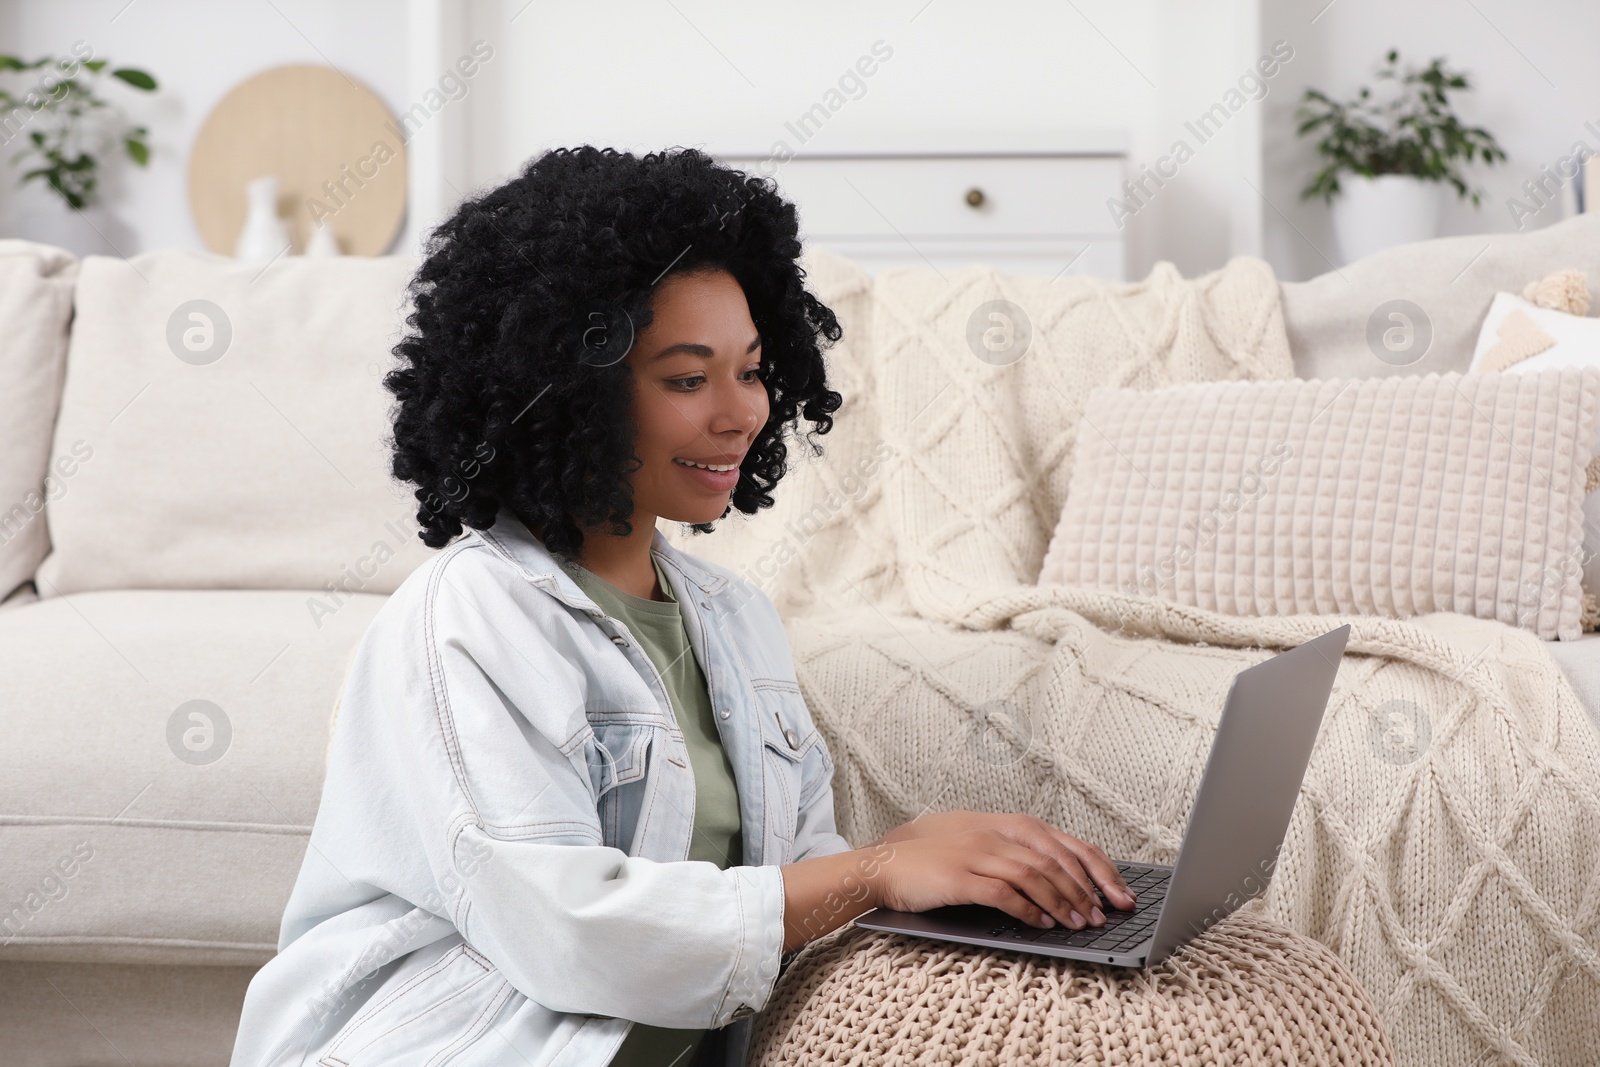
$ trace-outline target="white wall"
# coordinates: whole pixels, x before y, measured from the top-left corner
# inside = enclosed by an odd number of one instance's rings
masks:
[[[920,131],[929,149],[954,150],[980,136],[986,143],[1047,128],[1125,128],[1134,167],[1169,150],[1192,103],[1215,101],[1258,55],[1256,0],[1080,0],[1075,6],[1036,0],[905,0],[877,5],[820,0],[781,16],[752,17],[753,8],[727,0],[678,0],[673,4],[606,0],[580,5],[526,4],[526,0],[479,0],[470,6],[464,35],[493,42],[516,59],[489,65],[484,78],[494,83],[465,114],[472,181],[480,186],[509,178],[525,160],[552,146],[585,142],[644,150],[667,145],[753,145],[765,150],[785,133],[785,121],[809,109],[876,40],[894,49],[858,99],[849,99],[807,146],[808,151],[870,146],[876,133],[893,130],[901,140]],[[1260,207],[1254,194],[1240,196],[1239,173],[1255,173],[1260,136],[1247,109],[1127,222],[1129,274],[1142,277],[1156,258],[1170,258],[1186,271],[1208,270],[1236,252],[1259,249]]]
[[[1298,56],[1287,72],[1292,83],[1267,101],[1268,134],[1264,142],[1265,193],[1277,210],[1266,215],[1265,253],[1283,278],[1302,279],[1330,270],[1329,261],[1339,262],[1330,227],[1328,208],[1320,201],[1300,201],[1299,192],[1318,165],[1312,141],[1294,137],[1293,107],[1308,83],[1342,100],[1373,80],[1372,70],[1391,46],[1419,66],[1439,54],[1474,76],[1476,91],[1458,98],[1463,121],[1488,128],[1511,156],[1505,163],[1476,169],[1477,183],[1489,191],[1480,210],[1448,191],[1441,226],[1442,234],[1516,231],[1507,200],[1545,164],[1552,167],[1580,138],[1599,151],[1600,138],[1583,127],[1586,121],[1600,127],[1600,67],[1595,46],[1600,40],[1600,4],[1565,0],[1532,4],[1501,0],[1407,0],[1340,0],[1327,7],[1327,0],[1264,3],[1263,36],[1293,40]],[[1561,210],[1554,204],[1523,223],[1527,231],[1557,221]]]
[[[729,0],[607,0],[585,5],[529,4],[524,0],[273,0],[221,4],[183,0],[14,0],[0,7],[0,42],[22,56],[67,52],[78,39],[118,62],[148,68],[163,84],[154,96],[109,87],[135,120],[152,127],[153,159],[147,171],[119,163],[107,168],[104,209],[85,223],[37,186],[16,190],[12,166],[0,171],[0,232],[108,254],[199,244],[186,201],[187,154],[200,122],[225,91],[254,72],[285,62],[331,62],[402,112],[478,39],[496,51],[479,75],[411,144],[415,207],[396,249],[414,249],[420,228],[471,189],[506,178],[528,157],[551,145],[589,141],[644,149],[668,144],[769,143],[789,119],[815,104],[849,64],[881,38],[896,52],[814,139],[814,147],[870,144],[879,131],[924,132],[930,145],[957,145],[980,130],[992,137],[1078,127],[1126,127],[1134,176],[1184,140],[1195,155],[1127,221],[1130,274],[1140,276],[1160,257],[1191,273],[1215,267],[1233,253],[1260,251],[1287,279],[1315,276],[1337,260],[1325,205],[1297,197],[1317,162],[1310,143],[1293,136],[1293,109],[1307,84],[1341,95],[1354,91],[1390,45],[1419,62],[1439,53],[1472,72],[1481,87],[1461,105],[1465,118],[1493,129],[1513,158],[1478,175],[1490,194],[1481,210],[1448,198],[1442,232],[1513,231],[1506,200],[1581,139],[1600,149],[1586,122],[1600,126],[1600,65],[1591,53],[1600,35],[1600,6],[1567,0],[1531,8],[1504,0],[1416,0],[1404,6],[1370,0],[1279,0],[1256,7],[1256,0],[1079,0],[1075,7],[1033,0],[904,0],[872,6],[829,0],[759,18]],[[1185,126],[1226,94],[1276,39],[1289,42],[1295,56],[1204,145]],[[1554,205],[1523,224],[1531,229],[1557,220]]]
[[[530,156],[554,144],[607,143],[643,150],[670,144],[770,144],[788,120],[810,108],[880,38],[895,54],[830,121],[809,147],[870,145],[881,130],[924,135],[929,148],[957,148],[979,133],[989,142],[1013,132],[1032,141],[1040,130],[1126,128],[1132,169],[1157,162],[1185,132],[1184,122],[1221,99],[1263,51],[1256,0],[1078,0],[1074,6],[1039,0],[901,0],[873,5],[829,0],[772,11],[724,0],[602,0],[578,5],[521,0],[241,0],[225,4],[178,0],[13,0],[0,9],[0,41],[19,54],[65,53],[81,38],[103,56],[150,70],[162,83],[158,95],[108,89],[152,132],[153,159],[147,171],[121,164],[108,168],[104,209],[86,222],[37,189],[21,192],[0,181],[0,233],[60,243],[76,251],[126,254],[169,245],[200,247],[186,201],[187,152],[206,113],[229,88],[252,73],[286,62],[328,62],[365,84],[398,113],[408,107],[478,40],[495,51],[468,86],[410,143],[414,209],[396,249],[414,250],[419,230],[469,191],[505,179]],[[1259,251],[1264,209],[1258,195],[1262,104],[1248,103],[1127,221],[1129,275],[1142,276],[1157,258],[1171,259],[1190,274],[1215,267],[1233,253]]]

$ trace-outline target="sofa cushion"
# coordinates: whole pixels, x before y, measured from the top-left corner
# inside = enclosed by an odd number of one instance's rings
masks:
[[[1540,306],[1510,293],[1496,293],[1476,346],[1468,373],[1502,372],[1512,374],[1536,373],[1556,367],[1569,366],[1600,367],[1600,319]],[[1584,544],[1581,560],[1584,588],[1600,598],[1600,487],[1596,483],[1598,461],[1592,461],[1588,484],[1590,491],[1584,501]],[[1600,456],[1600,434],[1597,434],[1596,453]]]
[[[4,338],[0,345],[0,601],[32,577],[49,544],[44,515],[47,499],[57,499],[69,489],[84,455],[69,437],[66,453],[52,456],[51,441],[60,395],[78,260],[64,250],[26,240],[0,240],[0,324],[4,324]]]
[[[281,917],[299,868],[320,798],[330,713],[359,638],[386,597],[357,594],[331,615],[314,616],[305,591],[101,591],[51,598],[0,613],[0,673],[8,695],[0,707],[0,853],[0,959],[247,965],[262,963],[276,951]]]
[[[1511,293],[1496,293],[1484,322],[1468,369],[1468,373],[1530,373],[1562,366],[1600,366],[1600,319],[1542,307]]]
[[[86,590],[126,588],[327,588],[388,594],[431,552],[415,537],[415,498],[388,474],[389,395],[380,384],[400,332],[404,288],[417,263],[410,257],[283,258],[266,267],[194,250],[165,250],[131,258],[87,257],[82,265],[55,448],[61,454],[80,439],[93,449],[93,461],[80,466],[69,491],[47,505],[52,550],[37,570],[41,598]]]
[[[1089,396],[1098,433],[1083,439],[1062,515],[1039,580],[1155,597],[1232,615],[1371,614],[1399,617],[1451,611],[1523,627],[1546,639],[1576,639],[1586,626],[1581,571],[1586,474],[1600,420],[1600,369],[1568,367],[1527,375],[1431,375],[1392,379],[1203,383],[1152,391],[1100,388]]]
[[[1600,279],[1600,213],[1590,213],[1524,234],[1500,233],[1448,237],[1392,247],[1301,283],[1282,283],[1283,316],[1298,378],[1324,379],[1467,371],[1483,321],[1498,290],[1521,292],[1526,284],[1557,270],[1576,269]]]

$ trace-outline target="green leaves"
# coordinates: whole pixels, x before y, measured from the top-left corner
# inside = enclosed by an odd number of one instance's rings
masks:
[[[0,55],[0,71],[21,71],[37,69],[55,61],[50,57],[45,57],[30,63],[22,61],[19,57],[8,55]]]
[[[153,91],[158,87],[154,78],[144,71],[132,68],[119,68],[111,72],[111,76],[115,77],[138,89],[146,91]]]
[[[149,149],[147,143],[141,139],[147,131],[141,126],[124,138],[124,145],[128,154],[136,164],[142,167],[148,165],[149,155]]]
[[[1340,192],[1340,174],[1371,176],[1399,174],[1449,183],[1460,196],[1480,205],[1482,192],[1468,185],[1463,167],[1476,161],[1491,165],[1508,157],[1487,129],[1465,125],[1454,113],[1448,98],[1449,91],[1471,91],[1467,73],[1447,69],[1441,56],[1422,69],[1400,70],[1398,50],[1390,49],[1376,75],[1396,87],[1387,100],[1379,102],[1368,87],[1362,87],[1354,99],[1341,103],[1312,88],[1305,91],[1297,110],[1297,135],[1322,134],[1316,146],[1325,163],[1300,193],[1304,200],[1319,196],[1328,201]]]
[[[48,146],[41,150],[49,166],[28,171],[22,177],[22,182],[41,178],[74,209],[82,209],[89,202],[97,183],[95,159],[83,153],[69,159],[53,146]]]
[[[95,145],[120,146],[137,166],[148,166],[150,155],[147,127],[130,126],[113,133],[124,122],[117,108],[95,91],[106,75],[133,89],[148,92],[158,89],[153,75],[131,66],[107,70],[110,60],[46,56],[29,62],[12,55],[0,55],[0,77],[50,68],[27,84],[0,90],[0,103],[27,132],[26,146],[13,157],[13,165],[31,157],[37,165],[23,172],[18,182],[42,181],[76,211],[92,203],[98,184],[99,163]]]

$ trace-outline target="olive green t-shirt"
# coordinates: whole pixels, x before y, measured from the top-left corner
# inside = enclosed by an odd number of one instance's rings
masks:
[[[640,643],[662,676],[677,723],[684,734],[695,782],[693,833],[688,859],[709,861],[722,868],[742,863],[742,838],[737,786],[730,762],[722,746],[704,674],[689,644],[679,603],[673,597],[668,578],[652,554],[659,584],[667,600],[659,601],[637,597],[618,588],[584,568],[557,557],[565,572],[607,613],[621,620]],[[687,1067],[706,1030],[657,1027],[636,1022],[610,1063],[610,1067]]]

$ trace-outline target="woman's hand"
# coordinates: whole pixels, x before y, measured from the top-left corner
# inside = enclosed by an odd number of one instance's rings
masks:
[[[1066,872],[1087,897],[1074,898],[1087,906],[1079,911],[1096,925],[1103,923],[1103,913],[1099,913],[1100,898],[1095,888],[1103,889],[1114,906],[1126,910],[1134,908],[1135,899],[1115,866],[1100,848],[1066,833],[1035,817],[1018,813],[1001,814],[967,811],[952,811],[925,814],[892,830],[875,843],[894,845],[910,841],[943,838],[976,831],[988,831],[1048,859],[1057,868]],[[924,910],[919,908],[896,908],[900,910]],[[1020,918],[1026,916],[1004,909]]]
[[[875,907],[914,912],[952,904],[988,904],[1034,926],[1049,927],[1059,922],[1074,929],[1105,923],[1096,886],[1102,887],[1118,908],[1131,909],[1136,901],[1114,865],[1100,849],[1028,815],[957,811],[922,815],[863,847],[794,862],[781,867],[785,898],[783,952],[790,952]]]

